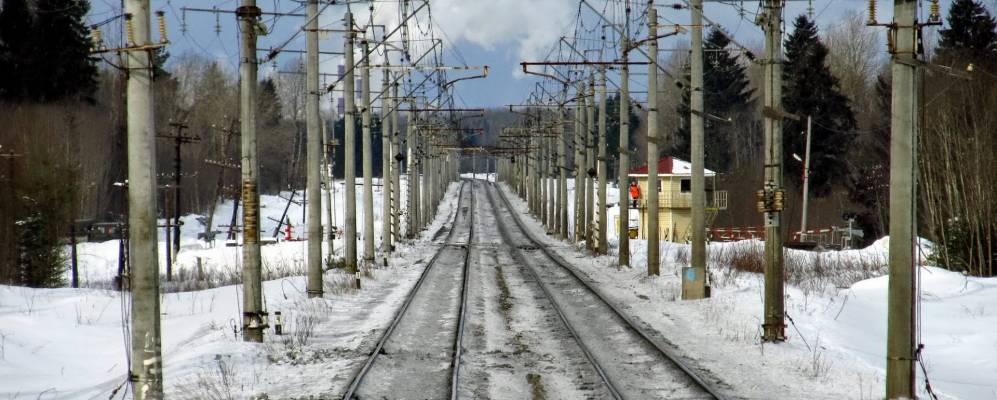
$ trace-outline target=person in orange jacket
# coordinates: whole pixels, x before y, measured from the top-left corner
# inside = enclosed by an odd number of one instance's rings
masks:
[[[293,239],[293,235],[292,237],[293,231],[293,227],[291,224],[289,218],[288,221],[285,227],[285,236],[284,240],[287,241],[292,241]]]
[[[631,208],[638,208],[638,204],[641,194],[640,189],[636,182],[631,182],[629,189],[629,193],[631,198]]]

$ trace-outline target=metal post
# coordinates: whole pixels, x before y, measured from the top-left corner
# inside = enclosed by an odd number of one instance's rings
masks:
[[[307,198],[312,201],[305,204],[307,215],[307,265],[308,269],[307,294],[309,298],[322,297],[323,293],[322,276],[322,250],[323,230],[321,218],[321,167],[323,154],[319,108],[319,70],[318,7],[318,0],[307,0],[306,8],[308,19],[306,36],[307,42],[306,71],[306,117],[307,139]]]
[[[354,273],[355,277],[355,287],[360,289],[359,269],[357,265],[357,251],[356,200],[355,142],[356,138],[356,101],[354,67],[354,44],[356,37],[353,27],[353,20],[352,13],[347,11],[344,16],[345,30],[347,31],[344,46],[345,77],[343,78],[345,111],[344,120],[344,140],[343,147],[344,157],[345,219],[344,223],[345,267],[347,271]]]
[[[597,169],[598,183],[598,227],[596,245],[597,254],[606,254],[608,250],[607,235],[607,165],[606,161],[607,139],[606,135],[607,123],[607,106],[606,69],[601,67],[598,90],[599,94],[598,137]]]
[[[691,131],[691,150],[690,148],[692,174],[691,181],[691,199],[692,203],[691,218],[691,265],[682,270],[682,300],[703,299],[706,295],[706,277],[705,196],[704,161],[704,92],[702,26],[702,0],[692,0],[691,5],[691,85],[690,89]]]
[[[619,115],[620,122],[618,176],[619,208],[619,219],[618,224],[619,234],[618,265],[623,266],[629,266],[630,262],[629,220],[630,204],[628,192],[630,163],[629,156],[629,135],[630,131],[629,118],[630,107],[629,102],[629,51],[629,24],[627,23],[624,28],[624,33],[621,37],[621,48],[622,60],[620,76]],[[626,2],[626,19],[629,23],[630,9],[629,1]]]
[[[917,41],[918,35],[917,2],[913,0],[894,0],[894,23],[891,34],[895,37],[895,47],[892,59],[892,103],[890,163],[890,223],[888,309],[886,399],[915,399],[915,348],[914,335],[916,322],[914,309],[915,293],[915,232],[913,228],[916,221],[916,169],[918,122]]]
[[[765,230],[765,273],[763,341],[785,341],[783,252],[781,226],[782,169],[782,126],[780,112],[782,108],[781,104],[782,68],[782,0],[766,0],[761,18],[765,33],[764,84],[763,96],[765,108],[773,112],[766,114],[764,119],[765,141],[765,182],[762,194],[765,206],[764,222]]]
[[[150,51],[144,50],[125,51],[127,74],[128,186],[129,258],[131,262],[131,368],[129,378],[135,399],[163,399],[160,325],[159,280],[156,208],[155,137],[151,58]],[[149,46],[150,12],[148,0],[125,0],[125,12],[130,15],[133,33],[131,46]]]
[[[658,50],[657,39],[657,13],[653,3],[649,3],[648,16],[649,38],[648,92],[647,96],[648,102],[647,160],[648,178],[646,199],[647,221],[645,225],[647,230],[647,265],[648,275],[660,275],[659,247],[659,239],[658,176],[658,124],[657,93],[658,89],[657,78],[658,71],[657,64]]]
[[[368,267],[373,265],[375,258],[373,204],[373,193],[372,144],[371,121],[372,115],[370,94],[370,70],[369,43],[365,38],[361,44],[363,57],[362,76],[362,146],[363,192],[363,200],[364,224],[363,228],[364,242],[363,265]]]

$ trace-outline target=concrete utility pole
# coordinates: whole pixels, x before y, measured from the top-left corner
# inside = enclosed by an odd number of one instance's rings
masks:
[[[647,265],[648,275],[660,275],[659,245],[659,227],[658,188],[658,143],[659,139],[657,135],[658,126],[657,93],[658,89],[657,78],[658,71],[657,64],[658,51],[657,38],[657,13],[653,3],[649,1],[648,17],[649,37],[648,92],[647,96],[648,102],[647,161],[648,179],[646,199],[647,216],[648,220],[645,225],[647,230],[646,236],[648,241],[647,258]]]
[[[783,114],[781,101],[782,81],[782,0],[765,0],[763,12],[758,17],[765,33],[764,82],[763,98],[764,104],[765,158],[765,179],[764,188],[760,192],[764,215],[765,237],[765,273],[763,341],[785,341],[783,250],[781,228],[781,215],[783,207],[782,170],[782,122]]]
[[[174,140],[174,183],[172,204],[168,196],[164,202],[167,228],[166,233],[166,245],[168,251],[166,255],[166,275],[167,281],[172,281],[172,268],[180,249],[180,233],[182,209],[181,205],[182,171],[182,145],[200,141],[200,137],[183,135],[183,130],[190,128],[186,123],[171,121],[168,125],[175,129],[175,134],[169,134],[157,135],[157,137]]]
[[[547,216],[549,231],[556,232],[558,219],[556,212],[557,206],[557,197],[556,180],[557,162],[556,137],[551,134],[560,128],[553,126],[550,131],[545,132],[545,140],[547,144],[547,162],[545,168],[545,177],[547,181],[547,198],[548,212]],[[553,124],[559,124],[559,116],[550,122]]]
[[[620,211],[618,224],[619,236],[618,262],[619,266],[629,266],[630,262],[629,229],[629,209],[630,201],[628,193],[629,169],[630,165],[629,156],[629,99],[629,28],[630,10],[629,1],[626,3],[626,22],[620,44],[622,57],[620,77],[619,116],[620,123],[618,177],[619,207]]]
[[[382,216],[381,249],[382,253],[386,253],[390,252],[393,246],[392,241],[392,229],[391,225],[392,219],[391,214],[392,202],[391,198],[397,196],[392,192],[391,149],[391,133],[393,128],[391,124],[391,117],[387,114],[392,107],[391,103],[391,99],[389,75],[389,71],[386,67],[382,72],[381,119],[382,123],[381,127],[382,157]]]
[[[802,209],[800,231],[802,241],[807,229],[808,221],[809,190],[810,162],[811,141],[812,123],[812,116],[807,116],[807,128],[805,142],[805,150],[804,161],[803,180]]]
[[[575,242],[579,242],[583,240],[585,236],[585,210],[584,203],[585,181],[584,177],[585,163],[584,151],[585,147],[584,136],[585,126],[584,122],[585,94],[584,84],[579,84],[577,91],[578,97],[576,101],[575,113],[574,146],[575,151],[574,158],[575,174],[574,181],[575,197],[574,195],[575,225]]]
[[[585,201],[585,229],[586,246],[593,251],[596,247],[594,231],[595,223],[595,178],[596,173],[595,168],[596,133],[597,129],[595,112],[596,104],[596,91],[595,74],[591,74],[589,79],[588,94],[586,98],[586,108],[585,153],[585,178],[586,182]]]
[[[402,168],[402,162],[400,141],[399,114],[397,105],[399,104],[398,95],[398,84],[397,82],[392,85],[391,98],[391,104],[393,109],[391,121],[392,130],[391,132],[391,150],[389,153],[393,162],[393,169],[391,174],[392,204],[391,209],[392,233],[394,241],[398,241],[401,237],[400,225],[401,209],[401,196],[400,179]]]
[[[568,239],[569,235],[568,220],[567,193],[567,173],[570,168],[567,162],[567,140],[566,133],[568,121],[563,103],[558,107],[558,115],[559,123],[557,140],[558,144],[558,213],[559,223],[558,225],[561,239]]]
[[[344,235],[345,253],[345,268],[355,275],[355,287],[360,289],[359,269],[357,265],[357,253],[356,196],[355,145],[356,117],[354,64],[354,43],[357,35],[353,30],[353,20],[352,13],[347,11],[344,16],[346,36],[344,43],[344,53],[345,75],[343,79],[344,87],[343,93],[345,106],[344,121],[344,141],[343,145],[344,159],[345,214],[345,231]]]
[[[895,38],[895,47],[892,57],[892,103],[890,163],[890,205],[889,284],[886,395],[887,399],[915,399],[915,354],[914,329],[916,323],[914,309],[915,253],[916,237],[913,229],[916,219],[916,205],[915,178],[917,172],[916,153],[916,140],[919,129],[918,123],[917,40],[919,27],[917,17],[917,0],[894,0],[894,25],[890,27]]]
[[[257,66],[256,50],[257,38],[257,26],[261,12],[254,0],[242,0],[242,6],[237,9],[242,39],[240,77],[241,144],[243,221],[243,340],[250,342],[262,342],[265,325],[265,313],[262,302],[262,294],[260,244],[260,212],[258,184],[259,174],[259,164],[257,156],[256,115]]]
[[[541,187],[540,188],[541,211],[540,220],[543,221],[547,231],[550,231],[551,221],[548,217],[550,207],[548,202],[550,194],[548,188],[549,154],[549,139],[545,136],[540,136],[537,140],[541,143],[538,150],[539,160],[539,178],[538,183]],[[539,120],[542,129],[543,120]],[[545,132],[540,135],[545,135]]]
[[[420,214],[419,201],[420,197],[419,188],[419,179],[417,157],[418,157],[415,131],[416,119],[416,113],[413,111],[409,111],[408,116],[406,136],[406,145],[407,151],[406,162],[406,166],[408,174],[408,197],[406,225],[406,233],[409,238],[415,238],[419,225]],[[414,101],[410,100],[409,104],[410,110],[414,109]]]
[[[160,322],[159,283],[157,224],[156,163],[153,91],[152,84],[151,51],[144,49],[132,49],[125,52],[127,73],[128,191],[129,254],[131,262],[131,369],[129,379],[135,399],[163,399]],[[132,34],[127,43],[129,47],[147,46],[152,44],[150,40],[150,12],[148,0],[125,0],[125,14],[131,16]]]
[[[702,27],[702,0],[691,0],[691,85],[690,89],[691,129],[691,164],[692,169],[691,188],[692,213],[691,236],[691,266],[682,269],[682,299],[687,300],[706,298],[706,262],[705,209],[706,203],[704,169],[704,85]]]
[[[319,109],[319,73],[318,0],[307,0],[306,9],[308,17],[306,36],[307,41],[306,72],[306,117],[307,139],[307,198],[311,200],[307,204],[307,264],[308,268],[307,293],[309,298],[322,297],[323,293],[322,274],[322,251],[323,229],[321,218],[321,174],[323,153]]]
[[[433,219],[430,211],[432,207],[432,199],[434,188],[434,183],[435,155],[431,153],[431,146],[428,140],[420,142],[422,155],[420,164],[423,175],[423,185],[421,205],[421,220],[424,223],[430,223]]]
[[[372,137],[371,128],[371,119],[372,115],[370,94],[370,74],[369,43],[365,38],[362,42],[362,52],[363,56],[362,75],[362,152],[364,219],[363,233],[364,237],[364,266],[372,266],[375,260],[373,201]]]
[[[325,190],[325,194],[326,200],[324,204],[326,208],[326,213],[328,216],[328,223],[330,230],[322,236],[327,236],[328,242],[328,259],[330,265],[335,253],[334,232],[332,228],[336,226],[334,181],[332,171],[331,161],[329,155],[329,148],[333,149],[333,155],[337,144],[335,140],[328,137],[327,129],[328,123],[326,120],[322,120],[322,169],[323,167],[322,179]]]
[[[597,173],[598,179],[598,226],[596,250],[598,254],[606,254],[608,250],[607,237],[607,166],[606,159],[607,139],[606,135],[607,123],[607,116],[606,69],[600,67],[600,74],[598,90],[599,101],[598,132]]]

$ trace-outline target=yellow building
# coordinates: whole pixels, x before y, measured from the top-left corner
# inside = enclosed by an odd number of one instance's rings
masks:
[[[658,168],[659,239],[677,242],[687,242],[691,236],[691,163],[670,157],[659,159]],[[638,221],[638,238],[647,239],[647,209],[646,205],[648,177],[647,165],[630,170],[629,176],[632,182],[636,181],[640,187],[641,195],[636,208],[630,212],[635,213]],[[727,192],[715,190],[716,173],[705,169],[706,187],[706,227],[709,227],[718,212],[727,208]],[[620,188],[621,200],[632,201],[628,193],[628,186]],[[631,214],[631,220],[636,219]]]

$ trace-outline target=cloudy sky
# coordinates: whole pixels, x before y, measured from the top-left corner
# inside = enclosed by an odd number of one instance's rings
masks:
[[[580,30],[588,37],[598,37],[598,16],[575,0],[430,0],[432,22],[423,9],[412,30],[417,38],[432,29],[435,36],[443,39],[448,49],[445,55],[446,63],[461,65],[489,65],[492,71],[489,79],[465,81],[458,84],[459,99],[469,106],[496,106],[522,102],[537,80],[520,72],[519,61],[543,59],[562,36],[575,36],[579,20],[585,26]],[[171,42],[170,51],[174,56],[190,53],[217,60],[234,72],[237,68],[239,47],[234,15],[184,11],[184,7],[216,8],[220,10],[232,10],[239,4],[238,0],[152,0],[153,9],[165,11]],[[762,30],[752,22],[759,3],[739,0],[722,3],[706,3],[705,16],[721,26],[747,47],[761,48]],[[787,21],[811,8],[820,26],[825,29],[839,22],[847,12],[864,12],[868,0],[790,0],[786,9]],[[259,48],[274,47],[290,38],[305,20],[298,17],[264,18],[273,31],[260,39]],[[95,23],[117,14],[119,0],[92,0],[92,10],[88,22]],[[374,23],[391,23],[398,20],[398,1],[376,3]],[[659,15],[663,23],[688,23],[689,11],[660,6]],[[259,1],[259,5],[264,11],[303,12],[297,9],[301,3],[283,0]],[[326,8],[321,21],[322,26],[339,27],[346,6],[334,5]],[[620,13],[622,0],[587,0],[593,7],[609,14]],[[326,51],[342,51],[342,37],[331,35],[322,39],[321,48]],[[892,1],[880,0],[877,9],[878,20],[887,22],[892,14]],[[660,41],[662,50],[678,48],[689,39],[686,34]],[[322,72],[335,73],[340,60],[336,56],[323,57]],[[353,5],[359,23],[367,20],[367,5]],[[296,61],[297,54],[285,54],[278,59],[279,68]],[[300,34],[286,48],[304,49],[304,37]],[[261,66],[261,75],[273,73],[273,65]],[[658,0],[660,4],[669,5],[683,0]],[[950,0],[942,0],[943,13],[948,9]],[[741,11],[728,3],[745,5]]]

